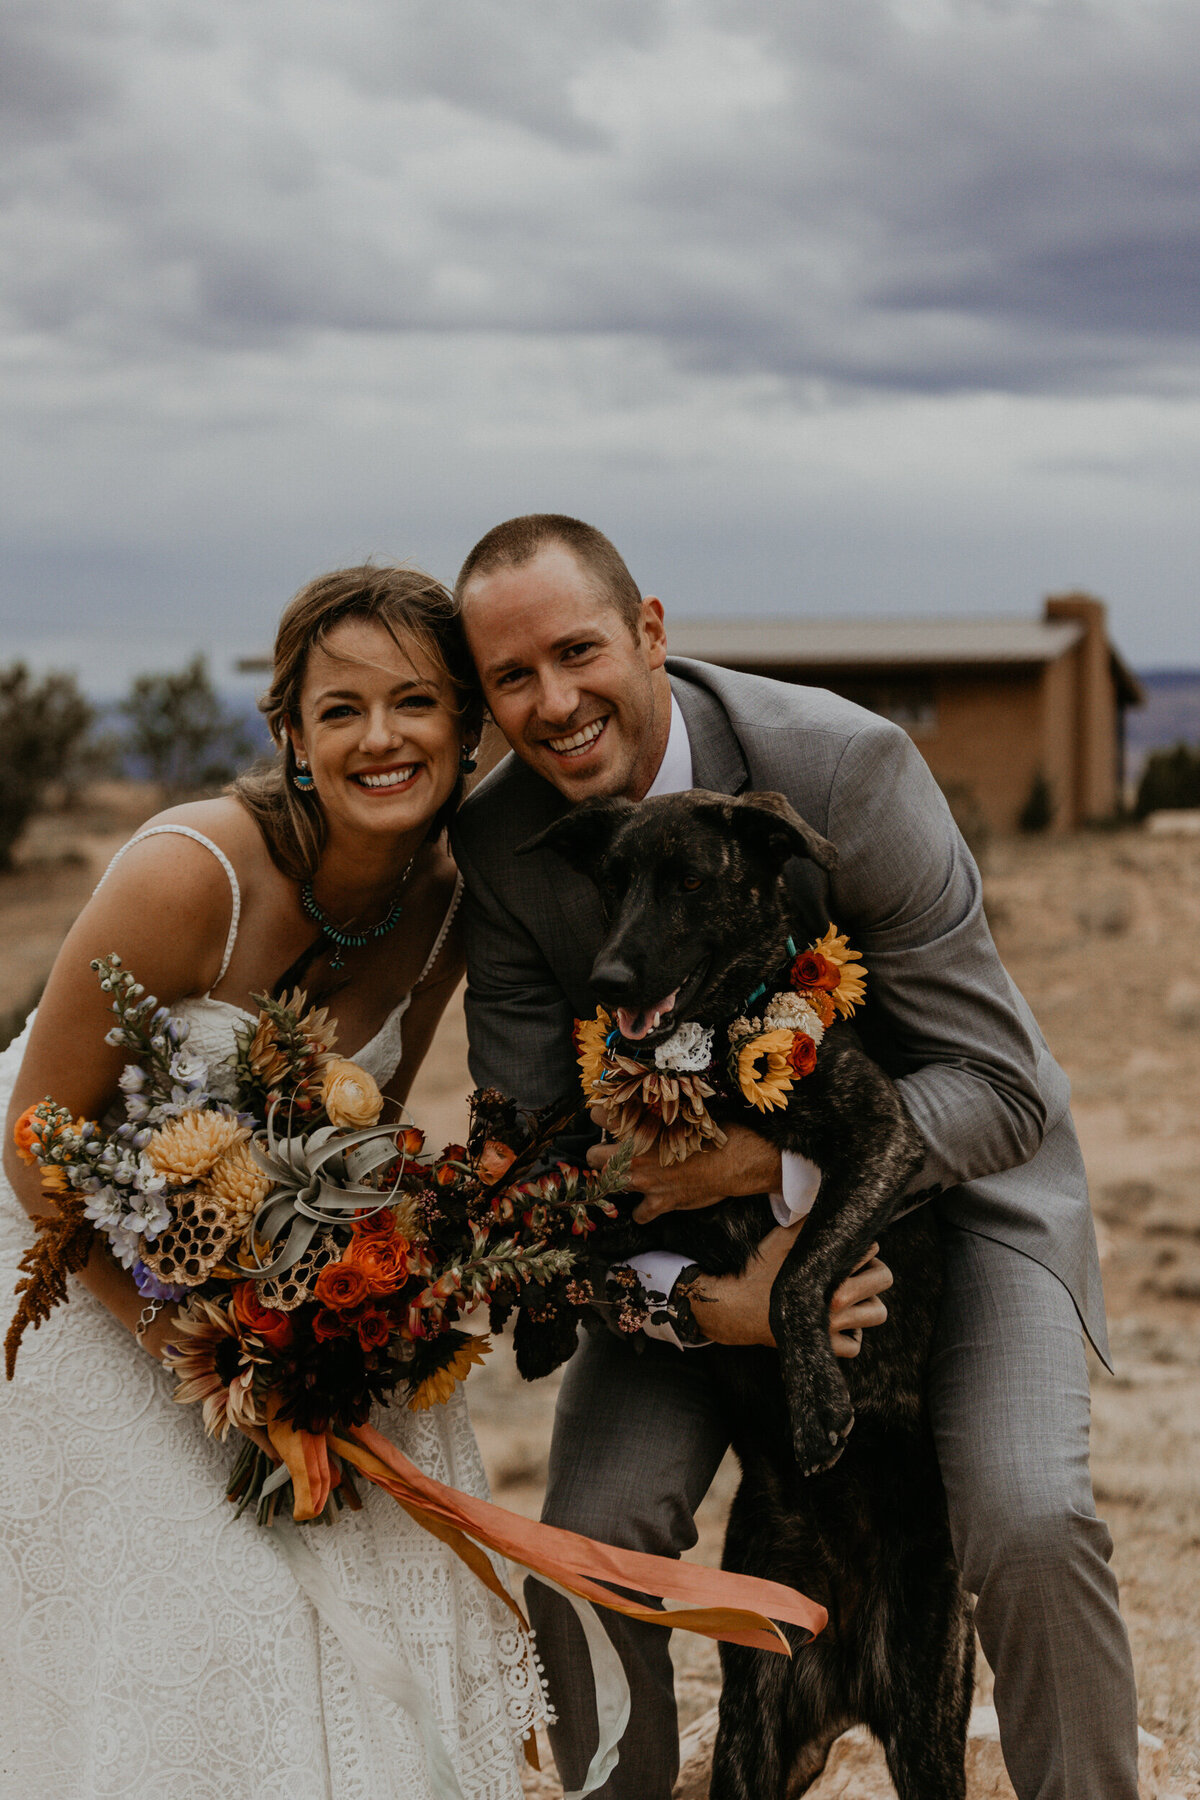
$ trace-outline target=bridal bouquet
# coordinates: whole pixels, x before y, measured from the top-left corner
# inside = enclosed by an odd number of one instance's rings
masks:
[[[255,1502],[266,1523],[305,1463],[304,1450],[366,1424],[372,1404],[401,1396],[416,1410],[443,1401],[491,1346],[458,1326],[465,1312],[486,1303],[495,1325],[516,1305],[532,1305],[568,1285],[581,1243],[615,1208],[607,1195],[621,1186],[622,1169],[599,1176],[553,1161],[552,1144],[566,1120],[527,1115],[493,1091],[472,1096],[469,1142],[430,1156],[416,1127],[384,1120],[385,1100],[370,1074],[334,1053],[335,1027],[300,991],[280,1000],[259,996],[260,1012],[239,1028],[235,1064],[210,1068],[187,1049],[188,1028],[111,956],[94,964],[117,1019],[107,1041],[131,1054],[120,1080],[124,1117],[102,1122],[77,1119],[50,1097],[27,1110],[15,1127],[18,1152],[41,1167],[43,1188],[57,1206],[23,1260],[18,1309],[5,1344],[10,1379],[23,1332],[67,1298],[66,1274],[83,1266],[99,1233],[149,1302],[179,1302],[174,1341],[166,1349],[181,1403],[200,1403],[206,1429],[225,1438],[232,1426],[250,1431],[231,1476],[230,1495],[241,1507]],[[357,1500],[349,1467],[319,1455],[316,1482],[290,1496],[298,1516],[316,1516]]]
[[[455,1552],[524,1626],[524,1618],[492,1560],[497,1553],[533,1571],[575,1604],[610,1688],[627,1692],[619,1664],[589,1609],[596,1605],[653,1624],[790,1655],[781,1620],[808,1638],[824,1627],[825,1609],[780,1584],[621,1549],[529,1520],[430,1478],[369,1422],[372,1403],[402,1397],[415,1409],[444,1401],[486,1350],[488,1341],[460,1330],[462,1315],[484,1303],[496,1328],[516,1306],[537,1332],[574,1322],[591,1289],[583,1270],[589,1235],[618,1210],[609,1196],[623,1187],[630,1155],[614,1156],[601,1176],[556,1161],[553,1148],[568,1118],[524,1113],[493,1090],[473,1095],[468,1143],[428,1155],[421,1132],[406,1122],[384,1122],[385,1100],[368,1072],[334,1054],[335,1027],[300,991],[279,1000],[264,996],[238,1035],[235,1063],[210,1066],[187,1049],[188,1028],[110,955],[94,965],[117,1018],[107,1040],[131,1056],[121,1078],[123,1117],[83,1120],[50,1097],[27,1110],[15,1126],[16,1144],[56,1205],[25,1256],[5,1352],[10,1379],[23,1333],[67,1299],[67,1274],[84,1268],[99,1233],[148,1301],[180,1304],[168,1356],[178,1378],[177,1401],[198,1404],[210,1434],[244,1433],[227,1495],[269,1525],[285,1504],[295,1521],[331,1520],[340,1506],[359,1507],[356,1477],[370,1481]],[[281,1532],[280,1547],[318,1611],[330,1603],[297,1534]],[[665,1601],[663,1608],[627,1597],[633,1591]],[[368,1645],[374,1674],[388,1661]],[[600,1760],[616,1756],[613,1732]]]

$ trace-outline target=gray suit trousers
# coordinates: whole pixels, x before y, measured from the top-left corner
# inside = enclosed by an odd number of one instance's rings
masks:
[[[972,1232],[946,1227],[947,1289],[930,1374],[930,1404],[958,1560],[977,1603],[977,1628],[992,1670],[1005,1761],[1019,1800],[1137,1800],[1136,1704],[1131,1659],[1109,1562],[1112,1539],[1095,1514],[1088,1465],[1090,1408],[1084,1343],[1076,1307],[1059,1279],[1023,1253]],[[705,1354],[648,1342],[641,1351],[607,1333],[588,1331],[567,1369],[556,1416],[544,1519],[637,1550],[677,1555],[695,1543],[694,1514],[726,1450],[727,1439],[704,1369]],[[610,1800],[667,1800],[678,1769],[678,1733],[667,1632],[605,1615],[630,1677],[632,1712],[618,1767],[600,1792]],[[579,1787],[597,1739],[589,1664],[578,1624],[562,1602],[531,1580],[526,1589],[559,1721],[551,1739],[565,1787]]]

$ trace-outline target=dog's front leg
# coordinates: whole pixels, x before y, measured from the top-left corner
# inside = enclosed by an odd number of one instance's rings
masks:
[[[780,1354],[781,1371],[791,1419],[796,1457],[802,1475],[812,1475],[836,1463],[855,1420],[848,1385],[829,1338],[829,1311],[834,1288],[870,1246],[881,1220],[885,1219],[894,1185],[890,1179],[860,1167],[853,1175],[826,1170],[816,1206],[774,1281],[769,1306],[770,1325]]]

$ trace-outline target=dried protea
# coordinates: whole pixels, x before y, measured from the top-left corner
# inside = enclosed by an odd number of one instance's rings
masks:
[[[144,1152],[157,1172],[175,1184],[186,1185],[207,1177],[220,1157],[235,1144],[245,1143],[250,1133],[237,1119],[226,1114],[210,1111],[189,1111],[170,1121],[153,1135]]]

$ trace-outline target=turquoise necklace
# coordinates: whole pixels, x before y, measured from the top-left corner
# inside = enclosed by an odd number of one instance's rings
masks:
[[[329,966],[335,972],[345,967],[344,950],[359,948],[390,933],[400,921],[403,909],[402,891],[415,857],[415,852],[401,874],[397,895],[386,917],[375,926],[361,933],[353,933],[339,929],[330,922],[315,899],[311,880],[304,881],[300,891],[301,900],[305,910],[335,947]]]

